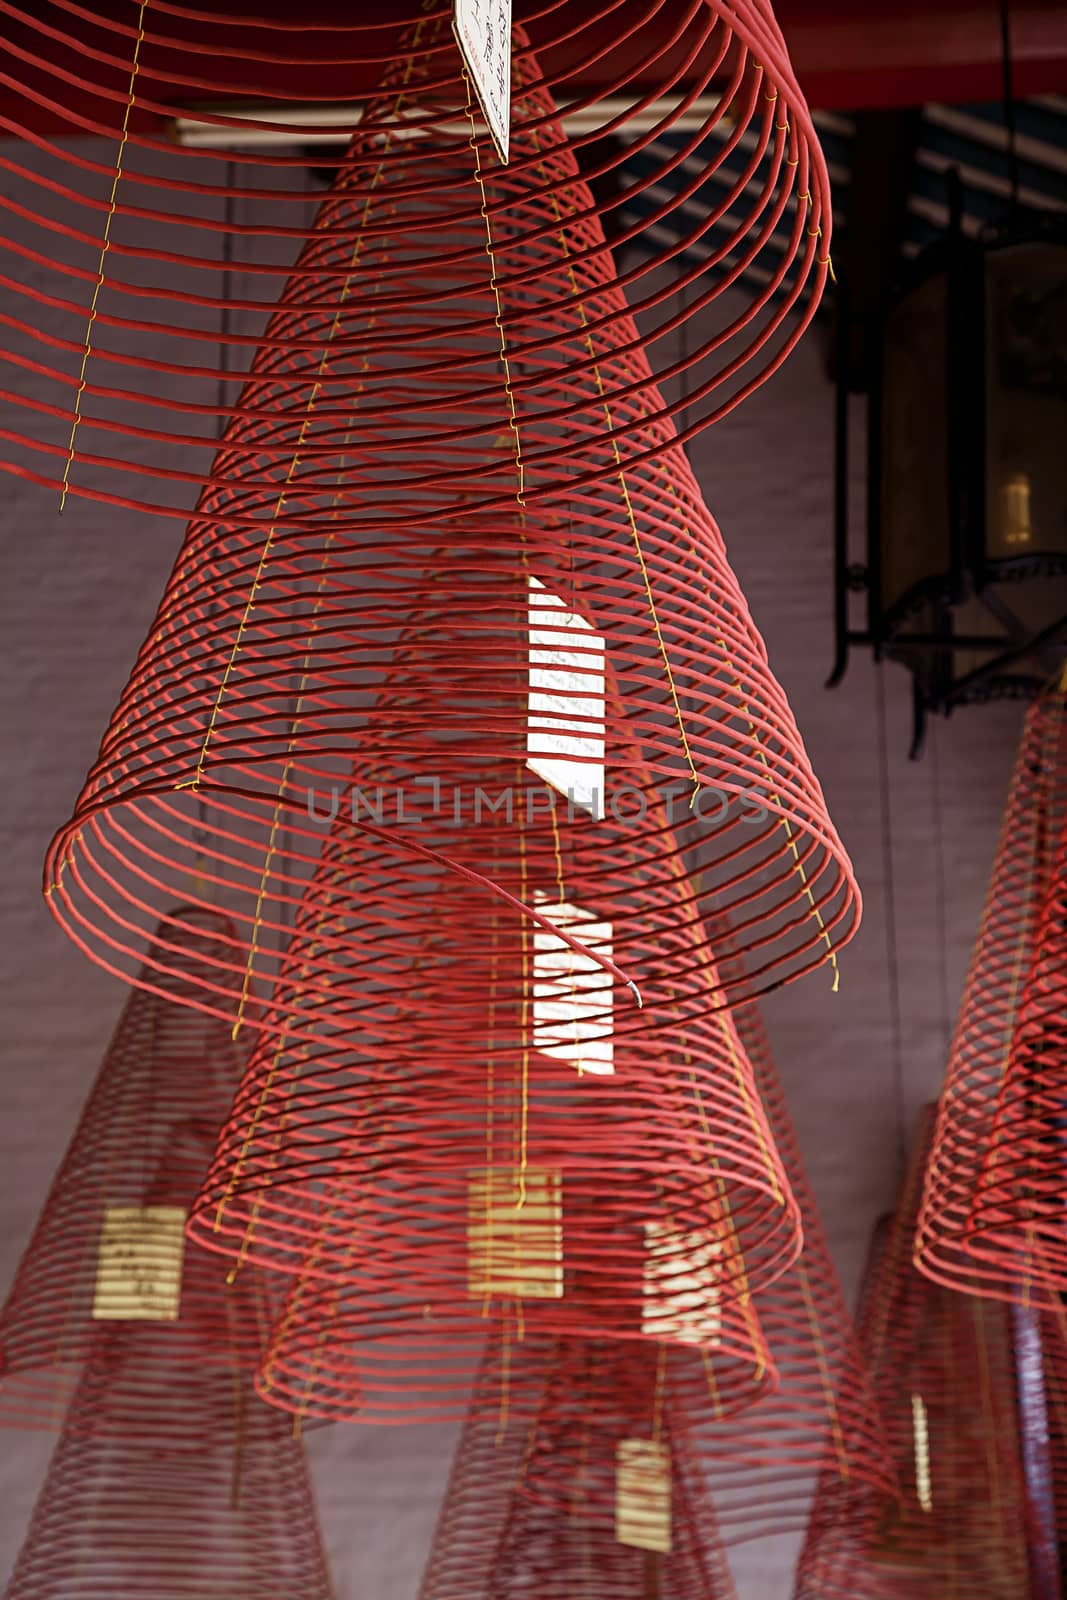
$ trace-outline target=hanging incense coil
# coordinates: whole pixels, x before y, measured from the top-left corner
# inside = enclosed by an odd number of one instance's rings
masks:
[[[817,1493],[794,1592],[796,1600],[939,1600],[950,1593],[966,1600],[1015,1600],[1029,1592],[1028,1511],[1016,1406],[1015,1367],[1010,1308],[979,1295],[943,1288],[917,1272],[912,1260],[923,1163],[930,1147],[933,1108],[924,1120],[896,1215],[876,1233],[864,1288],[860,1319],[860,1336],[898,1470],[901,1498],[897,1505],[835,1476],[824,1476]]]
[[[496,1340],[489,1348],[456,1455],[418,1600],[502,1600],[531,1592],[564,1600],[578,1591],[606,1600],[662,1594],[686,1600],[733,1600],[735,1591],[717,1529],[715,1516],[678,1390],[665,1371],[675,1360],[652,1348],[617,1347],[608,1342],[580,1346],[533,1337],[508,1347]],[[543,1395],[570,1362],[591,1373],[602,1360],[612,1369],[592,1387],[610,1406],[620,1447],[610,1461],[593,1460],[562,1506],[532,1498],[524,1492],[530,1457],[530,1423]],[[587,1417],[580,1410],[570,1417],[570,1429],[581,1435]],[[501,1395],[514,1392],[518,1402],[501,1404]]]
[[[305,1020],[308,1038],[260,1038],[190,1221],[193,1238],[236,1259],[286,1271],[295,1280],[264,1365],[262,1392],[303,1414],[398,1420],[463,1405],[492,1319],[517,1317],[538,1330],[716,1345],[724,1408],[748,1402],[769,1371],[750,1297],[789,1265],[800,1245],[797,1214],[729,1010],[699,1016],[686,975],[708,959],[685,880],[664,878],[622,830],[609,860],[541,824],[517,830],[502,810],[452,845],[517,894],[479,925],[482,890],[453,867],[438,866],[389,896],[388,856],[339,813],[297,920],[292,956],[275,992],[275,1003]],[[582,934],[592,954],[647,938],[651,973],[640,1009],[603,968],[537,927],[533,936],[516,905],[521,889],[553,927]],[[307,988],[305,950],[328,936],[338,903],[345,907],[346,950],[338,950],[327,1004]],[[348,891],[366,897],[358,916],[348,913]]]
[[[197,1328],[183,1317],[179,1324],[112,1325],[79,1380],[6,1595],[7,1600],[70,1600],[71,1596],[120,1595],[148,1600],[216,1600],[219,1595],[255,1595],[258,1600],[332,1600],[333,1593],[322,1548],[303,1447],[284,1418],[257,1398],[247,1374],[216,1359],[209,1344],[197,1355]],[[225,1293],[219,1273],[208,1258],[194,1252],[192,1271],[199,1292]]]
[[[412,647],[405,680],[389,661],[393,630],[418,625],[420,608],[452,602],[445,728],[477,744],[492,693],[496,751],[521,766],[538,758],[579,768],[595,787],[603,745],[620,730],[600,727],[606,673],[629,738],[659,786],[682,782],[698,823],[711,794],[709,882],[731,910],[756,988],[770,987],[828,959],[855,927],[859,906],[855,883],[789,712],[674,429],[596,217],[596,208],[532,53],[519,53],[513,162],[474,177],[470,149],[437,108],[425,131],[407,115],[413,88],[433,66],[432,30],[456,86],[454,50],[442,11],[386,72],[263,336],[210,470],[193,475],[203,489],[171,582],[72,820],[56,839],[45,873],[53,911],[91,955],[129,978],[142,959],[139,931],[174,880],[200,870],[235,916],[234,974],[277,953],[322,839],[304,820],[319,787],[375,775],[385,742],[397,743],[395,697],[431,670],[427,645]],[[725,53],[753,101],[773,110],[773,27],[762,5],[749,17],[702,8],[694,20],[727,46],[734,30],[768,48],[757,72],[747,48]],[[783,164],[814,195],[807,158],[781,147]],[[432,761],[441,753],[403,728],[402,751]],[[486,606],[482,581],[496,584],[511,636]],[[527,646],[540,658],[540,690],[526,674]],[[445,171],[434,166],[438,139],[445,138]]]
[[[743,1540],[782,1534],[806,1526],[816,1476],[838,1481],[854,1492],[862,1484],[872,1497],[896,1497],[898,1479],[880,1409],[830,1253],[819,1209],[810,1185],[795,1131],[758,1006],[744,1002],[731,1011],[754,1076],[772,1134],[800,1212],[804,1245],[795,1263],[756,1299],[756,1311],[777,1376],[777,1384],[743,1413],[718,1421],[704,1440],[705,1473],[715,1504],[723,1540],[730,1546]],[[712,924],[717,949],[726,957],[731,946],[728,933]]]
[[[1067,1008],[1064,1001],[1064,975],[1067,970],[1067,721],[1063,683],[1050,687],[1028,713],[1013,777],[989,890],[957,1022],[926,1180],[916,1245],[919,1267],[937,1281],[1056,1310],[1067,1287],[1067,1237],[1064,1192],[1067,1169],[1067,1111],[1062,1090],[1067,1066]]]
[[[169,965],[163,976],[147,975],[157,988],[131,993],[67,1153],[60,1166],[0,1316],[0,1422],[59,1427],[84,1364],[101,1360],[119,1328],[168,1328],[173,1349],[184,1339],[191,1352],[211,1351],[225,1372],[233,1365],[255,1366],[268,1314],[262,1280],[252,1272],[230,1291],[223,1272],[197,1276],[188,1261],[183,1229],[245,1059],[226,1024],[177,1002],[183,990],[202,980],[233,930],[223,914],[180,906],[158,926],[155,949],[167,948]]]
[[[287,956],[270,1002],[286,1033],[260,1038],[190,1222],[192,1237],[237,1259],[287,1271],[295,1281],[262,1371],[262,1392],[304,1414],[399,1419],[462,1404],[492,1319],[514,1315],[547,1332],[722,1344],[723,1390],[749,1397],[768,1366],[752,1321],[751,1296],[788,1267],[800,1245],[798,1219],[746,1059],[727,1009],[706,1010],[702,996],[719,982],[692,889],[680,862],[661,848],[669,834],[663,802],[635,755],[629,765],[647,814],[636,828],[573,808],[574,819],[545,806],[546,785],[502,749],[484,661],[454,673],[447,585],[437,582],[438,632],[400,638],[385,770],[413,797],[428,774],[443,791],[445,816],[427,791],[418,837],[448,841],[449,858],[424,856],[416,873],[379,826],[361,827],[339,806],[297,914]],[[481,599],[520,678],[511,628],[514,587],[485,584]],[[452,732],[458,694],[480,695],[478,759]],[[450,799],[475,787],[491,801],[475,827],[450,828]],[[635,1005],[616,964],[624,949],[641,965],[643,1005]],[[414,740],[436,738],[434,760],[405,757]],[[329,987],[321,991],[312,963],[317,952],[329,956]],[[409,645],[418,644],[427,667],[411,674]],[[630,749],[620,720],[618,750]]]
[[[305,478],[276,516],[294,528],[312,519],[311,479],[328,498],[359,473],[399,486],[434,481],[485,506],[513,506],[515,488],[506,453],[493,472],[469,469],[502,426],[541,419],[549,433],[526,442],[528,500],[617,466],[580,443],[612,432],[624,462],[644,457],[684,402],[667,403],[649,383],[643,348],[665,349],[680,322],[702,316],[687,355],[663,358],[672,378],[689,369],[689,433],[722,416],[776,369],[810,321],[829,270],[831,211],[826,165],[771,7],[762,0],[635,0],[624,8],[564,0],[514,32],[510,164],[501,169],[466,85],[448,5],[399,0],[387,16],[364,22],[314,4],[298,19],[148,0],[113,6],[5,1],[5,130],[26,142],[5,155],[3,277],[13,304],[3,327],[4,469],[54,490],[182,518],[211,476],[235,526],[262,518],[255,486]],[[264,419],[266,372],[281,391],[305,374],[314,380],[319,423],[295,474],[285,426]],[[337,130],[338,203],[308,219],[306,142],[323,139],[323,112]],[[240,152],[175,144],[174,120],[192,115],[199,139],[229,135]],[[604,248],[605,229],[627,264],[614,288]],[[653,216],[627,222],[627,201],[652,190]],[[243,385],[250,349],[261,383]],[[210,465],[220,431],[228,454]],[[618,352],[609,371],[596,358]]]
[[[855,927],[859,896],[792,724],[749,624],[709,621],[722,650],[713,663],[692,645],[709,592],[677,571],[653,608],[629,527],[541,521],[532,513],[481,529],[465,521],[379,543],[336,528],[310,543],[275,539],[243,551],[195,523],[160,613],[73,817],[54,842],[46,869],[49,905],[90,956],[135,981],[143,960],[135,933],[152,903],[196,873],[233,916],[236,932],[214,987],[205,981],[198,1003],[218,1011],[217,989],[265,980],[260,1025],[298,1038],[306,1025],[276,983],[284,949],[304,974],[305,995],[330,1003],[335,966],[368,911],[363,887],[331,886],[331,930],[297,917],[333,810],[346,811],[382,852],[385,895],[409,896],[422,875],[443,860],[483,891],[467,933],[486,926],[505,891],[542,928],[528,890],[555,885],[559,850],[604,865],[622,850],[662,885],[663,905],[675,912],[683,849],[699,846],[704,870],[696,915],[709,906],[730,914],[750,991],[773,986],[827,960]],[[491,869],[463,835],[479,818],[478,794],[536,809],[529,828],[515,826],[509,860]],[[699,1009],[720,1003],[722,987],[696,933],[686,968]],[[699,516],[699,495],[679,450],[670,462],[677,490]],[[666,563],[680,559],[675,543],[649,545],[645,574]],[[645,988],[651,980],[640,955],[624,976]],[[521,851],[538,852],[521,883]],[[745,683],[763,685],[758,711]]]

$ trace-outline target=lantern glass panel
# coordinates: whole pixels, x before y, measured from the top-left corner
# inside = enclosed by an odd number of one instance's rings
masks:
[[[891,614],[920,583],[950,571],[950,537],[948,507],[946,280],[944,274],[925,280],[898,304],[887,322],[884,349],[882,437],[880,575],[883,612]]]
[[[986,430],[987,556],[994,561],[1067,553],[1067,496],[1064,492],[1067,431],[1067,247],[1049,242],[1030,242],[992,250],[986,255]]]

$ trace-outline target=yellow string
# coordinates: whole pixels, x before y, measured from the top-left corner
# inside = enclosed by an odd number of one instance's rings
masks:
[[[996,1097],[998,1103],[997,1120],[1001,1116],[1004,1083],[1011,1057],[1023,978],[1023,968],[1030,955],[1029,917],[1020,916],[1017,920],[1013,969],[1010,981],[999,1058]],[[971,1205],[973,1212],[979,1208],[982,1194],[995,1181],[994,1170],[1005,1157],[999,1139],[992,1139],[989,1144],[974,1187]],[[1039,851],[1039,818],[1035,815],[1030,815],[1027,841],[1029,846],[1024,875],[1024,890],[1028,907],[1033,900],[1036,889],[1037,862]],[[1046,765],[1050,763],[1058,731],[1047,726],[1042,756]],[[995,883],[991,883],[987,892],[983,920],[990,909]],[[1024,1306],[1029,1307],[1030,1280],[1028,1276],[1023,1279]],[[1027,1255],[1027,1271],[1033,1258]]]
[[[653,1416],[653,1442],[658,1445],[661,1437],[667,1348],[665,1341],[659,1341],[656,1377],[655,1382]]]
[[[141,0],[136,38],[127,95],[97,270],[97,277],[91,298],[85,339],[62,483],[59,511],[63,512],[68,494],[70,474],[75,455],[75,440],[82,416],[82,400],[87,385],[86,372],[91,353],[92,330],[96,319],[99,297],[105,280],[104,267],[110,244],[111,227],[117,208],[117,193],[123,169],[124,152],[128,141],[130,117],[135,100],[135,88],[144,33],[144,18],[149,0]]]
[[[322,387],[322,380],[332,349],[332,343],[340,327],[341,309],[347,297],[363,244],[363,228],[368,216],[372,193],[384,170],[384,163],[392,136],[392,130],[388,130],[386,145],[365,199],[363,215],[339,301],[321,354],[292,460],[273,511],[271,525],[229,660],[215,702],[193,779],[176,786],[197,790],[203,774],[205,759],[228,683],[255,600],[276,531],[276,521],[285,503],[285,493],[300,462],[300,455],[312,417],[312,411]],[[399,111],[413,66],[413,58],[409,58],[404,80],[394,103],[394,113]],[[416,26],[416,34],[422,26],[421,20]]]
[[[680,700],[662,631],[617,439],[614,434],[614,424],[588,322],[584,301],[581,297],[557,195],[553,190],[550,198],[559,228],[558,236],[567,264],[567,271],[585,335],[586,349],[593,362],[593,371],[599,397],[602,401],[620,486],[644,584],[650,615],[664,667],[677,722],[683,751],[693,782],[690,808],[694,807],[701,787],[686,732]],[[544,162],[538,165],[539,173],[544,176]]]
[[[526,1180],[529,1100],[529,1053],[528,1026],[530,973],[528,958],[528,931],[525,917],[519,921],[521,945],[521,992],[520,1033],[521,1070],[518,1187],[519,1198],[516,1209],[521,1211],[526,1203]],[[520,813],[518,833],[520,869],[520,900],[525,904],[527,892],[527,866],[525,832],[522,817]],[[521,768],[518,787],[521,791]]]
[[[508,421],[514,440],[517,483],[516,497],[520,507],[524,505],[524,467],[503,319],[503,304],[497,276],[491,223],[488,210],[487,195],[478,147],[469,76],[464,66],[462,73],[466,95],[466,108],[470,129],[469,143],[474,155],[475,167],[474,174],[480,196],[480,208],[486,231],[486,250],[490,263],[490,282],[495,304],[495,323],[500,339],[500,360],[504,370],[505,380],[504,385],[508,411]]]
[[[332,528],[325,538],[318,581],[308,629],[308,641],[300,677],[285,761],[279,783],[279,798],[274,807],[253,916],[253,924],[241,994],[232,1033],[235,1039],[242,1024],[250,992],[253,971],[262,924],[262,912],[276,849],[276,844],[282,811],[282,796],[294,762],[298,728],[304,706],[312,656],[311,636],[317,631],[319,613],[322,608],[329,556],[336,533]],[[348,293],[362,241],[362,234],[357,240],[350,271],[343,284],[340,302],[343,306]],[[329,347],[339,324],[340,312],[337,311],[327,342]],[[339,487],[332,498],[330,509],[336,510],[341,494]],[[361,380],[351,403],[356,407],[363,388]],[[351,427],[344,436],[343,445],[347,446],[353,436]],[[365,354],[363,364],[365,373],[369,363]],[[338,464],[343,468],[344,456]]]
[[[781,817],[780,822],[792,855],[794,864],[826,949],[833,976],[831,992],[836,994],[839,990],[840,974],[836,954],[820,910],[814,898],[794,836],[792,826],[787,818]],[[743,707],[750,737],[753,741],[761,764],[768,775],[768,790],[770,798],[778,804],[782,803],[781,798],[769,777],[770,767],[757,727],[745,700],[743,686],[739,677],[733,674],[731,681],[732,687]],[[657,460],[653,462],[654,469],[659,473],[667,493],[673,501],[679,519],[685,527],[692,553],[692,535],[684,516],[682,503],[671,477]],[[714,641],[721,652],[724,664],[729,660],[729,654],[725,640],[717,634]]]
[[[486,1106],[486,1138],[485,1229],[485,1258],[486,1270],[482,1312],[483,1317],[490,1316],[492,1301],[492,1265],[494,1254],[493,1242],[495,1235],[492,1190],[494,1126],[495,1072],[494,1060],[497,986],[497,952],[498,906],[494,900],[491,928],[490,951],[490,988],[488,1010],[488,1032]],[[496,858],[494,837],[493,861],[495,868]]]
[[[829,276],[832,283],[836,284],[837,281],[830,255],[828,253],[824,256],[817,256],[816,261],[819,266],[826,266],[829,270]],[[822,229],[820,225],[815,228],[808,230],[809,237],[821,239],[822,235]]]
[[[562,858],[562,848],[554,797],[550,812],[553,842],[554,868],[556,876],[557,902],[560,907],[565,906],[565,889]],[[576,952],[567,945],[569,963],[566,977],[573,993],[576,968]],[[525,526],[523,523],[521,549],[521,559],[523,570],[526,575],[526,594],[530,594],[529,583],[528,560],[526,549]],[[584,1069],[580,1053],[576,1064],[578,1076],[584,1076]]]
[[[510,1392],[510,1331],[509,1308],[505,1301],[502,1325],[502,1354],[499,1416],[495,1442],[498,1447],[502,1444],[509,1414]]]
[[[821,1383],[833,1434],[841,1478],[846,1482],[851,1474],[836,1399],[826,1358],[820,1326],[803,1253],[796,1264],[815,1348]]]
[[[516,499],[521,511],[524,506],[524,466],[503,317],[503,302],[497,275],[492,227],[488,209],[488,199],[478,146],[469,74],[464,66],[462,73],[465,90],[470,145],[474,158],[474,175],[480,198],[480,209],[486,232],[486,251],[490,265],[490,286],[494,298],[496,326],[500,341],[499,357],[504,373],[504,385],[509,425],[514,440],[516,475]],[[528,997],[527,940],[524,920],[520,927],[522,945],[521,968],[522,993],[520,1023],[521,1076],[518,1151],[518,1199],[515,1209],[520,1212],[526,1204],[529,1050],[527,1034],[528,1020]],[[521,900],[526,900],[526,862],[524,834],[520,815],[519,830]],[[513,1229],[517,1253],[519,1229]],[[517,786],[521,793],[522,777],[520,768]]]
[[[274,857],[282,809],[282,794],[292,768],[311,663],[311,636],[317,629],[317,616],[322,607],[327,565],[335,533],[332,528],[325,539],[318,582],[308,630],[308,639],[280,784],[280,796],[274,807],[254,911],[248,955],[232,1035],[236,1040],[246,1011],[262,926],[263,907]],[[337,307],[327,335],[294,454],[273,514],[276,520],[284,503],[284,490],[292,480],[329,359],[362,252],[372,196],[382,176],[392,140],[392,130],[388,131],[381,157],[364,200],[363,211]],[[177,786],[198,789],[208,748],[244,632],[248,622],[276,529],[272,523],[231,655],[221,683],[192,782]],[[399,113],[413,66],[413,58],[408,60],[403,81],[394,103],[394,114]],[[354,410],[363,391],[362,378],[351,401]],[[336,511],[342,492],[338,486],[329,507]],[[353,431],[350,426],[342,442],[347,447]],[[363,370],[365,374],[370,362],[364,353]],[[416,23],[415,43],[423,23]]]
[[[714,1366],[707,1348],[702,1346],[700,1350],[707,1388],[711,1399],[714,1420],[721,1421],[724,1415],[724,1411],[715,1373]]]

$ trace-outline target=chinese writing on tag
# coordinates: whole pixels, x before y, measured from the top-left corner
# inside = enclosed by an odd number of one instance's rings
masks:
[[[527,1299],[557,1299],[563,1297],[563,1227],[561,1174],[555,1169],[526,1167],[521,1186],[519,1169],[507,1167],[477,1168],[470,1172],[468,1230],[468,1293],[473,1297],[504,1296]]]
[[[455,0],[453,26],[465,63],[501,161],[507,164],[509,149],[511,82],[511,0]]]
[[[102,1221],[92,1315],[95,1320],[129,1320],[174,1321],[179,1316],[186,1213],[180,1208],[161,1206],[106,1206]]]
[[[666,1554],[671,1551],[671,1484],[669,1455],[663,1445],[651,1440],[624,1439],[618,1441],[616,1452],[616,1540],[619,1544]]]

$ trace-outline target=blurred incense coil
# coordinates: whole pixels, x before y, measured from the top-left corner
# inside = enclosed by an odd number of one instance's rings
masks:
[[[212,1358],[220,1370],[254,1367],[269,1318],[262,1278],[251,1272],[231,1291],[217,1266],[204,1278],[188,1261],[184,1235],[186,1219],[245,1060],[227,1025],[177,1002],[184,990],[210,976],[232,928],[223,914],[183,906],[158,925],[154,949],[167,948],[168,971],[148,978],[157,988],[131,993],[70,1145],[61,1164],[0,1316],[0,1422],[59,1427],[84,1364],[103,1360],[120,1328],[167,1329],[171,1357]]]
[[[827,1244],[823,1222],[807,1173],[758,1005],[743,1002],[731,1009],[738,1034],[750,1062],[771,1132],[800,1212],[804,1248],[791,1267],[758,1296],[755,1307],[778,1382],[748,1410],[718,1423],[706,1441],[705,1472],[726,1544],[779,1534],[806,1526],[816,1475],[856,1490],[862,1484],[872,1496],[897,1496],[897,1474],[881,1410]],[[724,976],[731,970],[729,933],[713,923],[712,931]]]
[[[734,1600],[735,1592],[697,1452],[691,1439],[683,1389],[675,1384],[677,1352],[599,1342],[552,1341],[534,1336],[509,1345],[497,1338],[490,1345],[459,1444],[418,1600],[499,1600],[533,1591],[565,1600],[579,1590],[610,1600],[668,1594],[681,1600]],[[583,1477],[571,1480],[564,1502],[554,1504],[526,1493],[531,1428],[544,1396],[570,1367],[594,1373],[602,1362],[605,1369],[587,1392],[609,1402],[620,1449],[609,1458],[593,1457]],[[590,1418],[578,1407],[563,1426],[579,1435]],[[556,1442],[570,1446],[564,1432]]]
[[[883,1414],[902,1492],[899,1504],[826,1473],[817,1492],[794,1591],[795,1600],[940,1600],[949,1593],[965,1600],[1014,1600],[1031,1592],[1028,1542],[1030,1519],[1019,1428],[1011,1308],[982,1296],[937,1285],[916,1270],[912,1260],[923,1167],[933,1130],[933,1107],[924,1119],[897,1211],[876,1233],[863,1290],[859,1326],[861,1344]]]
[[[48,0],[27,8],[5,0],[5,129],[25,142],[5,154],[3,276],[14,306],[3,327],[4,468],[53,489],[183,518],[210,474],[205,515],[228,513],[229,526],[312,523],[335,495],[345,505],[350,486],[402,497],[404,518],[434,518],[419,484],[496,509],[514,504],[513,461],[506,451],[490,472],[477,462],[510,419],[525,442],[527,500],[558,495],[645,456],[685,403],[690,433],[722,416],[777,368],[811,320],[829,270],[831,210],[825,160],[767,0],[633,0],[625,6],[564,0],[514,30],[510,164],[502,169],[470,100],[446,5],[404,0],[366,20],[315,1],[297,21],[238,6],[206,10],[164,0]],[[343,101],[335,195],[309,218],[306,141],[323,137],[322,108]],[[239,152],[176,146],[172,124],[191,113],[203,130],[229,132]],[[650,381],[643,349],[655,349],[666,376],[689,373],[687,398],[666,403]],[[292,438],[313,399],[317,422],[295,461]],[[614,281],[604,235],[634,258]],[[286,423],[269,397],[304,387]],[[652,217],[626,220],[628,202],[652,192]],[[677,327],[699,316],[684,355],[674,348]],[[284,480],[287,504],[268,519],[262,489],[276,502]],[[210,464],[219,431],[227,456]],[[620,460],[596,444],[610,433]]]
[[[1067,1103],[1064,1092],[1067,1058],[1067,725],[1064,681],[1048,688],[1029,710],[1015,768],[982,922],[963,995],[927,1173],[916,1244],[918,1266],[937,1281],[1056,1311],[1067,1288]]]
[[[217,1358],[210,1342],[197,1351],[198,1321],[184,1312],[180,1322],[111,1326],[78,1383],[6,1595],[7,1600],[70,1600],[70,1596],[120,1595],[148,1600],[215,1600],[221,1595],[254,1594],[258,1600],[332,1600],[333,1593],[321,1543],[303,1447],[284,1417],[257,1399],[248,1374]],[[194,1251],[191,1269],[197,1305],[205,1295],[226,1293],[216,1263]]]

